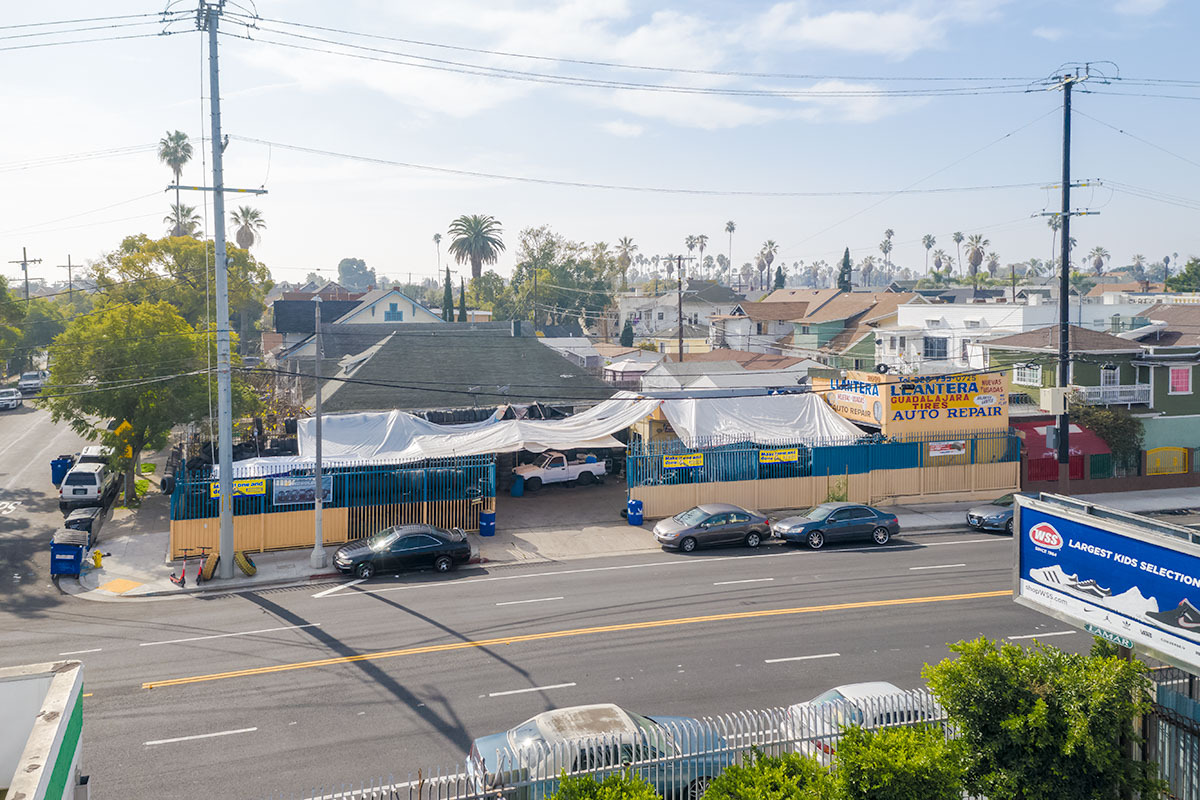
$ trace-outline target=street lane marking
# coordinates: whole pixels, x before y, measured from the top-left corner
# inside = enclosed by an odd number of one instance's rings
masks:
[[[497,637],[483,640],[465,641],[392,650],[230,671],[204,675],[144,682],[141,688],[148,689],[322,667],[366,661],[375,661],[405,656],[444,652],[563,638],[685,625],[857,609],[924,604],[988,598],[1011,597],[1012,589],[936,596],[913,597],[789,608],[739,612],[683,618],[665,619]]]
[[[251,635],[313,627],[319,627],[322,623],[309,623],[309,624],[286,626],[250,631],[192,637],[173,640],[160,641],[139,643],[139,646],[149,646],[182,643],[204,640],[224,638],[239,636]]]
[[[769,664],[785,662],[830,658],[835,657],[840,657],[840,653],[835,652],[833,653],[820,654],[801,656],[771,659],[765,659],[764,663]]]
[[[93,693],[86,693],[82,695],[82,697],[87,698],[93,696]]]
[[[962,563],[957,564],[935,565],[910,567],[909,571],[928,570],[941,569],[961,567],[965,567],[966,565]]]
[[[89,653],[100,652],[103,648],[96,648],[90,649],[64,652],[57,655],[64,656],[84,654]]]
[[[150,746],[211,738],[253,732],[258,730],[257,726],[241,729],[229,730],[205,734],[188,736],[159,740],[155,740],[144,742],[144,746]]]
[[[542,598],[516,601],[508,601],[495,603],[496,606],[505,606],[519,604],[533,603],[551,601],[563,600],[565,597],[560,596],[556,597]]]
[[[678,559],[670,561],[570,569],[565,570],[470,578],[454,581],[421,582],[350,592],[339,592],[324,594],[324,598],[360,597],[366,595],[396,591],[441,587],[460,586],[484,582],[520,580],[543,577],[553,577],[578,574],[659,567],[703,566],[727,561],[785,557],[812,558],[851,552],[872,552],[880,550],[879,546],[857,548],[824,549],[818,553],[790,550],[785,552],[750,555]],[[922,548],[946,545],[985,543],[1006,543],[1011,549],[1011,543],[1007,540],[993,537],[968,540],[902,545]],[[337,588],[344,589],[349,584]]]
[[[365,581],[365,578],[360,578],[346,583],[337,585],[328,589],[319,592],[312,595],[315,598],[320,598],[326,596],[342,589],[357,585]]]
[[[566,683],[536,687],[488,693],[488,697],[496,697],[513,695],[554,689],[574,687],[578,684],[572,682]]]
[[[759,578],[757,579],[749,579],[714,582],[713,586],[738,584],[747,583],[767,582],[775,580],[773,578]]]
[[[1005,637],[1010,640],[1018,640],[1042,638],[1074,634],[1078,632],[1074,630],[1064,630],[1066,631],[1061,631]]]

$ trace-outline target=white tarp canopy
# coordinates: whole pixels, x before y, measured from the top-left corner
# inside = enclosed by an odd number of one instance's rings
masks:
[[[687,447],[697,447],[713,441],[770,443],[779,442],[791,444],[802,443],[841,444],[851,443],[863,435],[863,431],[835,412],[820,395],[812,393],[720,398],[671,399],[662,401],[662,410],[676,433]]]

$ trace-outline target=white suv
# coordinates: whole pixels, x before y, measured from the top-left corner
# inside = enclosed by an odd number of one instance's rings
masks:
[[[35,394],[39,392],[43,389],[45,382],[48,377],[48,373],[42,369],[35,371],[30,371],[21,373],[17,386],[22,394]]]
[[[59,506],[61,512],[66,513],[76,508],[91,506],[107,507],[117,494],[120,487],[120,476],[101,463],[86,463],[76,465],[66,474],[61,485]]]
[[[20,407],[24,404],[20,390],[12,388],[0,389],[0,408],[10,409],[15,409]]]

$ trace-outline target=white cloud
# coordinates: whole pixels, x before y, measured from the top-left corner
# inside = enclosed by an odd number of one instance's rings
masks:
[[[1114,6],[1114,11],[1120,14],[1131,15],[1148,15],[1156,13],[1166,6],[1169,0],[1119,0]]]
[[[1037,27],[1032,32],[1032,36],[1049,41],[1054,42],[1060,40],[1066,33],[1061,29],[1057,28]]]
[[[625,138],[634,138],[640,136],[644,131],[644,127],[641,125],[620,120],[611,120],[602,124],[602,128],[614,136]]]

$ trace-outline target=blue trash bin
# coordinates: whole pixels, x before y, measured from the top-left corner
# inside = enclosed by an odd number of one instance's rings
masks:
[[[514,497],[521,497],[524,493],[524,480],[523,476],[517,475],[515,478],[510,490],[510,495]]]
[[[78,577],[81,571],[84,553],[86,549],[88,538],[87,532],[69,529],[61,529],[54,534],[51,544],[51,560],[50,568],[51,576],[66,575]]]
[[[480,512],[479,532],[481,536],[488,537],[494,536],[496,532],[496,512]]]
[[[627,503],[627,517],[629,525],[640,526],[643,524],[643,501],[635,499],[629,499]]]
[[[51,461],[51,470],[52,482],[55,487],[60,486],[64,477],[74,464],[74,459],[70,456],[60,456]]]

